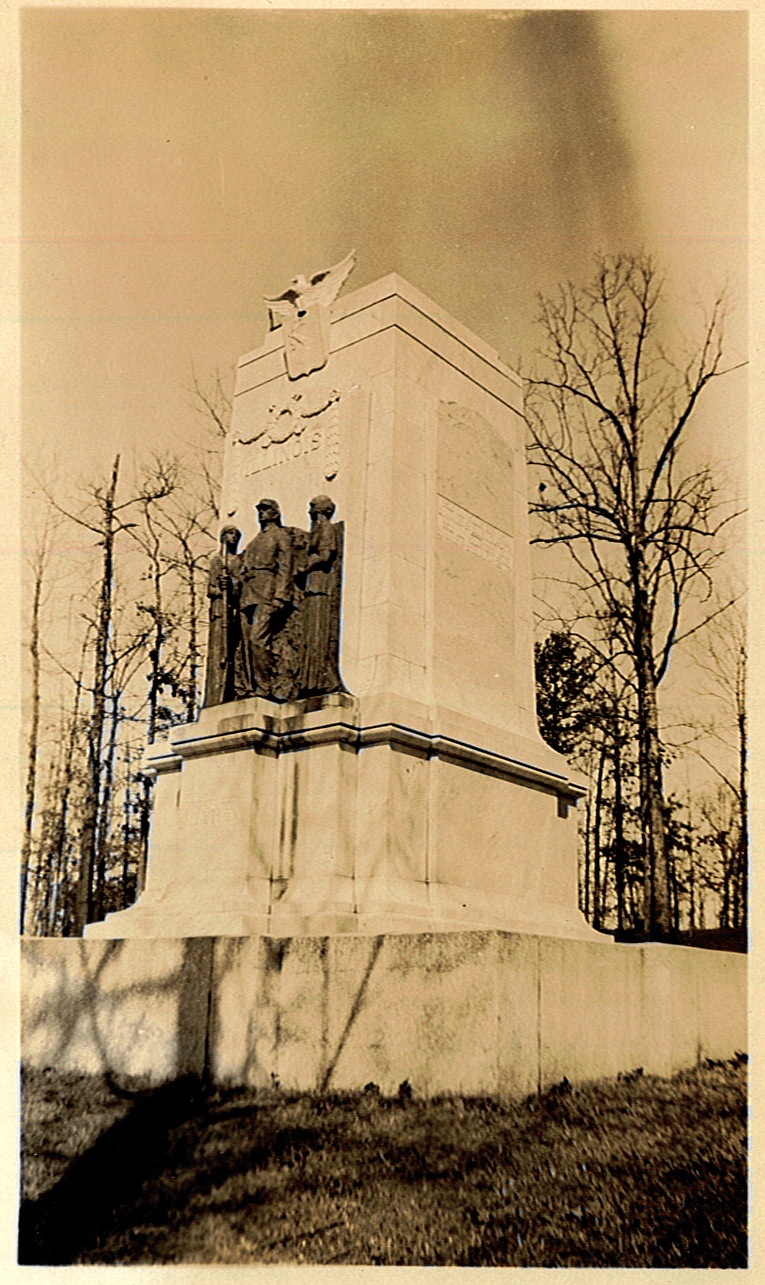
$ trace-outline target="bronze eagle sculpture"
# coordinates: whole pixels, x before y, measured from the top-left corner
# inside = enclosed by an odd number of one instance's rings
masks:
[[[294,319],[316,304],[328,308],[335,300],[343,285],[355,266],[355,249],[330,269],[315,273],[308,279],[301,274],[292,279],[288,288],[278,296],[263,298],[269,309],[270,329],[275,329],[282,324],[285,318]]]

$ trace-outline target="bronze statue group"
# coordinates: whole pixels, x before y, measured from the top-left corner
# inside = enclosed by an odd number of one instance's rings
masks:
[[[213,706],[255,695],[271,700],[286,701],[344,690],[339,672],[340,593],[342,573],[343,523],[332,523],[335,506],[331,498],[321,495],[309,503],[310,531],[283,526],[278,502],[264,498],[256,504],[260,530],[240,553],[241,532],[234,525],[222,528],[220,551],[211,558],[208,588],[210,619],[204,706]]]

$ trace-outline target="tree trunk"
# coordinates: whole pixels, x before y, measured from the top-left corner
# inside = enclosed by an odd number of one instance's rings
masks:
[[[695,860],[692,839],[689,848],[689,927],[691,931],[695,931],[697,918],[696,911],[696,890],[695,867]]]
[[[114,569],[115,501],[120,460],[119,454],[114,460],[109,487],[103,499],[103,566],[99,597],[94,669],[93,704],[88,739],[88,757],[89,787],[86,797],[80,848],[81,856],[77,887],[75,917],[77,934],[82,934],[85,925],[92,920],[94,907],[94,874],[97,852],[102,757],[108,660],[112,612]]]
[[[44,545],[38,555],[35,571],[29,647],[31,662],[31,701],[25,798],[25,810],[20,882],[20,930],[23,935],[25,927],[30,860],[36,793],[40,711],[40,611],[45,555]]]
[[[640,740],[641,816],[646,855],[644,913],[646,928],[651,935],[659,938],[669,935],[671,928],[669,873],[663,811],[663,790],[661,776],[661,757],[657,725],[655,689],[643,692],[644,723]]]
[[[638,550],[634,565],[633,634],[637,697],[641,823],[645,855],[643,920],[645,929],[651,937],[659,939],[670,936],[672,928],[668,860],[665,826],[661,755],[652,630],[646,585],[646,569],[643,554]]]
[[[94,899],[94,920],[102,920],[104,916],[106,870],[111,824],[112,803],[114,783],[114,771],[120,720],[120,693],[111,693],[112,708],[109,723],[109,734],[107,748],[103,761],[101,803],[99,810],[99,817]]]
[[[584,876],[583,881],[582,895],[580,901],[585,918],[589,920],[590,916],[590,899],[589,895],[590,889],[591,853],[592,835],[592,806],[589,791],[586,797],[585,812]]]
[[[621,752],[621,728],[616,705],[614,705],[613,734],[614,806],[614,874],[617,908],[617,928],[623,932],[625,925],[625,888],[624,865],[625,856],[624,835],[624,811]]]
[[[605,748],[606,742],[604,735],[599,748],[598,770],[596,781],[593,851],[593,888],[592,903],[593,909],[592,924],[594,928],[598,929],[602,928],[600,887],[601,879],[601,840],[603,784],[605,761]]]
[[[692,932],[697,927],[696,887],[696,868],[693,823],[693,817],[690,790],[688,790],[688,835],[689,889],[689,927]]]
[[[199,647],[197,590],[194,557],[191,550],[183,550],[188,559],[189,635],[188,653],[189,657],[189,688],[186,712],[187,721],[192,722],[196,718],[198,707],[198,678],[200,670],[200,651]]]
[[[153,587],[153,607],[154,635],[152,648],[150,652],[151,666],[149,677],[148,707],[146,736],[148,746],[156,740],[157,720],[160,692],[163,647],[165,642],[162,582],[159,539],[152,524],[148,502],[145,506],[145,515],[150,544],[149,554]],[[142,777],[139,832],[140,836],[140,847],[137,876],[137,892],[141,892],[144,886],[147,865],[153,783],[149,775],[143,772]]]
[[[72,767],[77,739],[83,676],[86,649],[83,645],[78,676],[75,685],[74,703],[70,718],[61,777],[60,797],[54,847],[56,858],[57,884],[57,900],[60,905],[62,935],[68,935],[75,930],[75,925],[69,921],[69,910],[71,899],[67,873],[67,855],[68,816],[72,782]],[[62,738],[64,729],[62,717]]]
[[[58,927],[58,910],[61,893],[61,872],[57,844],[62,793],[64,752],[52,771],[48,805],[46,809],[41,839],[41,851],[46,854],[46,903],[43,917],[45,936],[56,936]]]
[[[673,933],[678,931],[680,924],[680,890],[677,875],[676,854],[674,850],[668,848],[668,871],[670,914],[670,921]]]
[[[736,690],[738,745],[739,826],[738,863],[739,909],[736,918],[736,927],[746,928],[748,924],[748,783],[747,779],[748,735],[746,697],[746,675],[747,659],[745,647],[741,646],[738,659]]]
[[[131,754],[130,747],[128,743],[125,748],[125,765],[126,777],[124,798],[122,858],[122,881],[121,886],[122,908],[126,908],[128,904],[129,869],[131,832],[131,808],[132,804],[131,777]]]

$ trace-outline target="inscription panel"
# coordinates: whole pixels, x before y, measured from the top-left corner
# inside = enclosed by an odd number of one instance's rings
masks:
[[[196,797],[196,790],[191,787],[179,817],[178,849],[174,864],[173,881],[195,883],[202,877],[206,877],[208,862],[214,852],[225,853],[226,881],[245,871],[248,865],[249,829],[249,816],[251,805],[241,796],[220,794],[208,795],[206,787],[203,797]]]
[[[437,492],[468,512],[479,516],[494,529],[510,533],[514,531],[514,516],[516,501],[514,475],[514,451],[492,424],[476,411],[457,403],[440,402],[438,412]]]
[[[195,800],[193,807],[184,818],[184,826],[193,830],[204,828],[222,832],[229,826],[237,821],[237,813],[242,801],[235,796],[224,798],[217,796],[215,798]]]
[[[296,434],[290,441],[271,443],[245,464],[243,469],[244,477],[250,477],[282,464],[301,457],[321,448],[323,444],[322,434],[320,428],[315,428],[309,433]]]
[[[511,573],[513,569],[513,542],[512,537],[440,494],[437,498],[437,535],[468,551],[502,571]]]
[[[303,521],[306,496],[321,489],[323,482],[335,482],[340,472],[341,443],[349,409],[349,398],[334,388],[323,392],[297,393],[254,414],[245,406],[235,403],[235,413],[227,449],[224,485],[224,513],[229,520],[236,520],[244,529],[245,540],[254,533],[251,510],[256,499],[267,489],[275,493],[282,506],[283,517],[288,524]]]
[[[285,405],[271,405],[265,419],[253,430],[240,431],[233,444],[246,449],[244,461],[240,465],[246,478],[313,452],[325,445],[327,456],[326,477],[335,477],[338,468],[340,392],[333,390],[328,397],[314,405],[307,403],[302,394],[294,394]]]

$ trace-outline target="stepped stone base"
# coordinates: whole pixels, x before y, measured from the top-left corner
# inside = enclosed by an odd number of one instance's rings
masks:
[[[576,803],[584,788],[563,759],[537,738],[515,735],[451,712],[392,697],[356,698],[344,695],[283,705],[255,698],[203,711],[199,722],[175,729],[167,742],[154,747],[149,762],[157,776],[147,886],[135,906],[87,927],[87,938],[360,934],[496,929],[599,940],[577,908]]]

